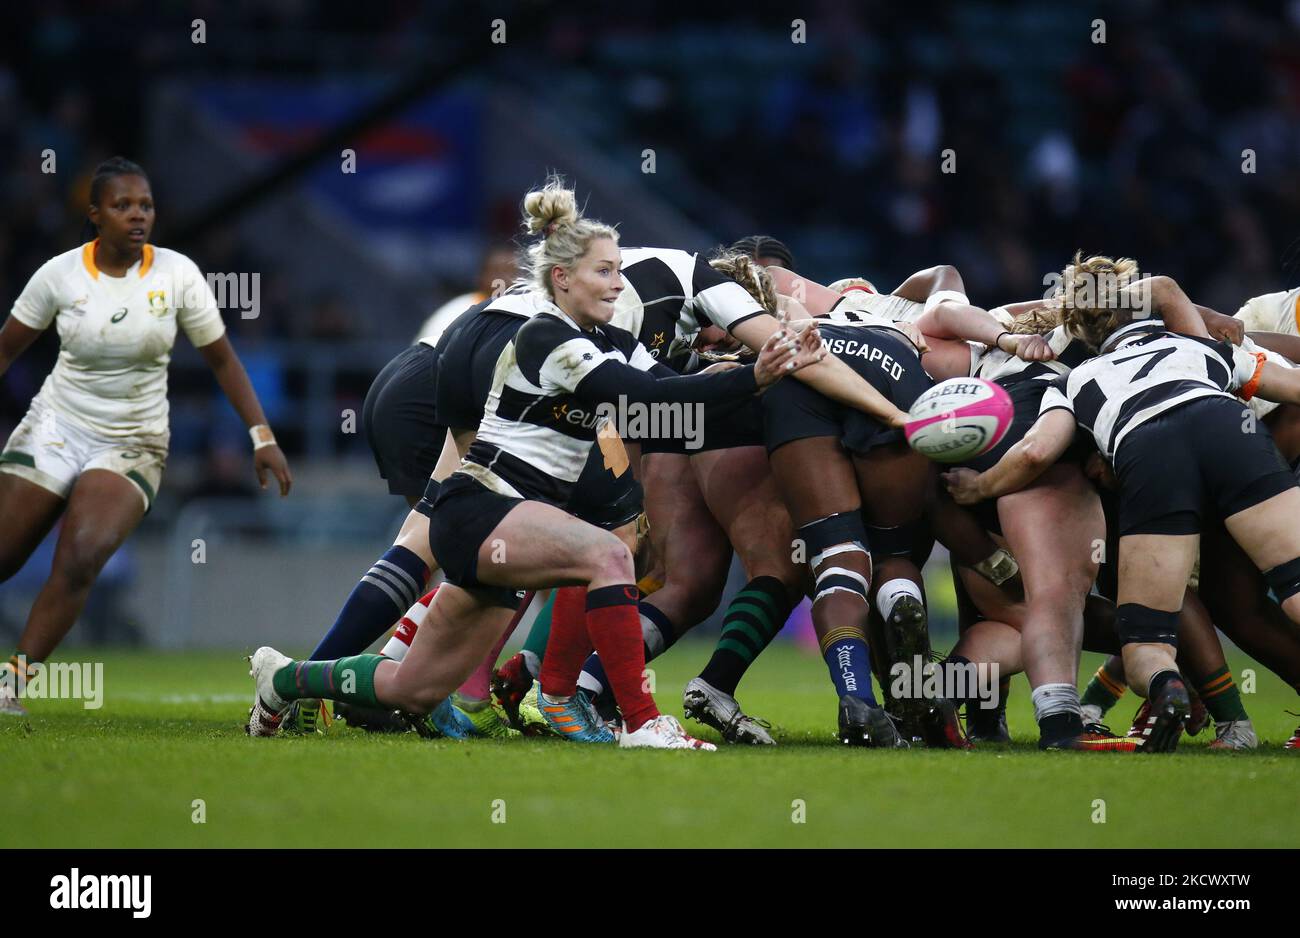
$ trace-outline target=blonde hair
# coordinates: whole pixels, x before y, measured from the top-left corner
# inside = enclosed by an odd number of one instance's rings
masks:
[[[593,241],[604,238],[618,242],[618,233],[615,228],[593,219],[584,218],[577,204],[575,192],[566,186],[562,176],[552,175],[542,189],[527,192],[522,205],[524,227],[529,234],[540,234],[541,238],[526,249],[529,278],[533,286],[554,299],[551,271],[556,267],[572,268],[586,253]]]
[[[778,314],[778,298],[770,273],[752,257],[745,253],[722,250],[715,254],[708,262],[712,268],[730,277],[742,286],[766,311],[774,316]]]
[[[1013,315],[1011,320],[1010,333],[1018,335],[1045,335],[1061,324],[1061,309],[1045,301],[1044,304]]]
[[[1121,294],[1138,276],[1138,266],[1135,260],[1128,258],[1113,259],[1105,256],[1091,256],[1085,259],[1078,250],[1072,261],[1062,271],[1060,284],[1049,306],[1059,311],[1060,321],[1070,335],[1081,340],[1091,348],[1098,349],[1112,332],[1132,319],[1129,301]]]

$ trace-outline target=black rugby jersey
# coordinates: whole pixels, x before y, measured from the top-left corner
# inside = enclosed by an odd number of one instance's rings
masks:
[[[580,474],[608,414],[576,397],[575,388],[597,367],[612,359],[646,372],[655,367],[655,360],[630,333],[611,324],[584,331],[554,305],[525,322],[499,356],[480,428],[460,470],[501,494],[563,504]]]

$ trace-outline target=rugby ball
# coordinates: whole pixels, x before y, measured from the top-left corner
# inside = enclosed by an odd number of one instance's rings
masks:
[[[1009,428],[1014,416],[1014,406],[1008,393],[1000,386],[982,378],[948,378],[917,398],[909,411],[904,435],[914,450],[938,462],[949,463],[963,462],[987,452],[998,444]]]

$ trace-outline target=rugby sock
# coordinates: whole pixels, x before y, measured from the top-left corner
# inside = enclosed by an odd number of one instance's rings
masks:
[[[821,650],[828,667],[832,682],[839,696],[854,696],[873,706],[877,704],[871,682],[871,668],[869,652],[865,637],[859,628],[844,627],[830,630],[820,641]]]
[[[371,567],[354,588],[329,631],[310,655],[310,660],[327,660],[360,652],[381,636],[415,603],[423,592],[430,574],[429,569],[417,555],[403,547],[393,546]]]
[[[877,607],[883,620],[888,621],[894,607],[898,600],[905,596],[911,597],[924,606],[924,601],[918,584],[907,578],[896,578],[883,583],[877,592],[876,601]]]
[[[439,588],[435,587],[408,610],[381,650],[382,655],[398,662],[402,661],[409,650],[419,626],[423,624],[430,605]]]
[[[719,639],[712,656],[700,674],[700,678],[717,690],[732,696],[747,670],[783,627],[792,609],[785,587],[776,577],[762,576],[751,580],[736,595],[726,609]]]
[[[518,622],[523,612],[522,608],[515,616],[510,626],[505,629],[483,661],[473,673],[456,691],[458,701],[486,701],[490,699],[490,683],[496,661]]]
[[[373,707],[381,706],[375,695],[374,678],[378,666],[387,659],[382,655],[362,654],[329,661],[294,661],[278,670],[272,678],[275,692],[287,700],[307,698],[326,698]]]
[[[1179,672],[1174,669],[1167,669],[1154,674],[1150,680],[1146,696],[1148,701],[1154,700],[1160,693],[1165,685],[1171,680],[1181,680]]]
[[[1209,713],[1216,723],[1249,719],[1240,696],[1240,692],[1233,679],[1229,669],[1226,665],[1205,679],[1196,683],[1195,688]]]
[[[552,590],[531,627],[521,652],[528,671],[535,680],[540,676],[543,656],[544,657],[551,629],[553,611],[557,590]]]
[[[677,638],[676,629],[666,615],[656,607],[643,601],[638,603],[638,614],[640,621],[646,662],[653,660],[674,644]],[[587,659],[577,684],[597,696],[598,701],[605,702],[604,698],[612,696],[606,674],[598,654],[593,654]]]
[[[637,606],[638,592],[634,584],[628,583],[589,590],[586,597],[587,627],[591,638],[605,666],[608,680],[624,719],[625,731],[633,732],[660,715],[654,700],[646,689],[644,681],[645,657]]]
[[[1126,690],[1125,686],[1115,681],[1106,671],[1104,665],[1099,667],[1085,689],[1081,702],[1084,705],[1097,707],[1104,714],[1122,697]]]
[[[1055,741],[1079,735],[1083,732],[1081,705],[1076,686],[1068,683],[1048,683],[1033,689],[1031,696],[1042,740]]]
[[[25,687],[27,680],[35,674],[35,665],[39,663],[30,659],[21,652],[11,656],[5,664],[0,667],[0,676],[3,676],[4,672],[11,672],[14,677],[7,679],[13,683],[12,688],[16,695],[21,695]]]
[[[558,588],[552,592],[553,604],[548,640],[538,677],[543,692],[551,698],[567,698],[576,692],[578,676],[584,662],[592,650],[592,641],[588,633],[588,624],[585,610],[587,590],[584,586]]]

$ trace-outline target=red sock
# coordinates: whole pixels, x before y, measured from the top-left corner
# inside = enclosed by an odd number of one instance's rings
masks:
[[[552,611],[551,627],[539,678],[542,690],[553,697],[567,697],[576,693],[578,677],[583,665],[594,648],[588,634],[586,607],[586,587],[557,588]]]
[[[623,716],[626,731],[632,732],[659,715],[654,699],[644,688],[645,652],[637,604],[639,595],[634,584],[607,586],[588,592],[586,598],[588,632],[603,665],[612,691]]]

